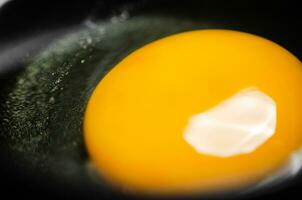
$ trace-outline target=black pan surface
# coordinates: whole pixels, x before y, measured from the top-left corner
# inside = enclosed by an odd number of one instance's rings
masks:
[[[125,1],[110,0],[72,1],[30,1],[14,0],[0,8],[0,161],[1,189],[14,196],[14,191],[33,197],[45,196],[52,197],[63,197],[67,196],[75,198],[93,197],[98,198],[129,197],[106,186],[91,168],[83,141],[82,124],[83,114],[89,97],[95,86],[112,67],[132,51],[150,42],[171,34],[198,29],[213,28],[238,30],[262,36],[278,43],[286,48],[302,61],[302,28],[302,14],[299,10],[298,1],[274,1],[274,3],[257,1],[220,1],[216,0],[156,1],[139,0]],[[238,193],[229,196],[239,198],[258,198],[279,195],[286,196],[290,193],[302,194],[298,189],[302,184],[299,177],[294,181],[274,187],[279,190],[270,189],[247,194]]]

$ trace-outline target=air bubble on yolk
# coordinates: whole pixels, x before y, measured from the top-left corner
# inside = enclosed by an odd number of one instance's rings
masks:
[[[217,30],[200,30],[173,35],[151,43],[133,52],[114,67],[99,83],[88,102],[84,120],[84,134],[86,146],[92,162],[103,178],[113,185],[144,194],[183,194],[213,191],[217,191],[256,184],[285,166],[302,144],[302,91],[302,63],[285,49],[272,42],[260,37],[235,31]]]

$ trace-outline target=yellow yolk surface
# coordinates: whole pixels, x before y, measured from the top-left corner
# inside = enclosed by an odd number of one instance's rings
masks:
[[[248,185],[265,177],[285,164],[292,153],[302,145],[302,63],[286,50],[271,41],[250,34],[233,31],[219,30],[200,30],[173,35],[151,43],[133,52],[112,69],[100,82],[89,100],[84,121],[84,137],[90,157],[103,178],[115,185],[141,193],[156,194],[199,192]],[[251,139],[250,144],[245,138]],[[236,143],[245,140],[240,144]]]

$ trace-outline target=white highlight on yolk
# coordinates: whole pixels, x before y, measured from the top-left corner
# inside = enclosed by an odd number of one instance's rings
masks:
[[[221,157],[228,157],[252,152],[264,143],[275,133],[277,113],[276,112],[276,103],[272,98],[258,89],[254,88],[248,88],[239,92],[208,111],[195,115],[189,119],[189,123],[185,129],[184,138],[198,153]]]

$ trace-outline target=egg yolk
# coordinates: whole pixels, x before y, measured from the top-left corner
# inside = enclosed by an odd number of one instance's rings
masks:
[[[151,43],[135,51],[121,61],[100,81],[89,100],[84,119],[84,137],[90,157],[99,173],[111,184],[143,194],[174,194],[213,191],[253,184],[263,179],[286,164],[289,158],[302,144],[302,91],[302,63],[285,49],[266,39],[246,33],[224,30],[199,30],[173,35]]]

